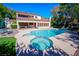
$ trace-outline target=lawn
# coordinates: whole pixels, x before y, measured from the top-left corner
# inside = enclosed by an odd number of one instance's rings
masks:
[[[16,54],[16,48],[15,50],[16,46],[15,48],[16,44],[16,39],[13,37],[0,37],[0,56],[15,56]]]

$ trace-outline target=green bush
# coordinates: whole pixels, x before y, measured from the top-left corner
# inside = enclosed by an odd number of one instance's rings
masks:
[[[16,39],[13,37],[0,37],[0,56],[15,56],[16,54],[16,46],[15,48],[16,44]]]
[[[12,23],[11,27],[12,29],[16,29],[17,27],[17,25],[13,25]]]
[[[60,24],[56,23],[56,21],[52,21],[51,23],[51,27],[57,28],[61,28],[63,26]]]
[[[12,29],[16,29],[17,28],[17,24],[15,20],[13,23],[12,21],[11,27]]]

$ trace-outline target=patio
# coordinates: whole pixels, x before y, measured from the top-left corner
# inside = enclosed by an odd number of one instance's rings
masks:
[[[54,48],[57,49],[57,52],[59,50],[59,51],[64,51],[64,53],[67,53],[67,55],[71,55],[71,56],[74,55],[78,48],[77,47],[78,47],[78,42],[79,42],[78,38],[79,38],[77,34],[74,34],[74,36],[72,35],[72,33],[64,33],[56,36],[56,37],[50,37],[50,39],[54,42],[54,46],[53,46]],[[37,30],[37,29],[28,29],[26,30],[26,29],[25,30],[23,29],[23,30],[19,30],[19,33],[14,36],[17,38],[17,42],[20,46],[22,46],[23,48],[21,48],[21,50],[20,50],[20,54],[22,51],[26,51],[28,49],[28,47],[30,45],[30,40],[36,37],[32,35],[32,36],[27,33],[30,33],[31,31],[33,31],[33,30]],[[24,45],[23,46],[20,44],[23,43]],[[27,35],[24,35],[24,34],[27,34]],[[71,38],[73,36],[74,38]],[[16,47],[17,50],[18,48]],[[61,54],[64,55],[64,54]],[[76,39],[74,40],[74,39]],[[42,29],[43,30],[43,29]],[[72,35],[72,36],[71,36]],[[76,40],[77,40],[77,41]],[[76,41],[76,42],[75,41]]]

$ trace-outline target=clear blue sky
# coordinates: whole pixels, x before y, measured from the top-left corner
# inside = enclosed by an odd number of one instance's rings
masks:
[[[37,14],[43,17],[48,18],[51,16],[51,10],[55,9],[53,8],[59,5],[58,3],[4,3],[3,5],[7,7],[15,10],[15,11],[19,11],[32,13]]]

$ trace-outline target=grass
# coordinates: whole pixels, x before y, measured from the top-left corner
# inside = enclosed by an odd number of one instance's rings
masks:
[[[0,37],[0,55],[3,56],[15,56],[16,54],[16,48],[15,50],[16,46],[15,48],[16,44],[16,39],[13,37]]]

